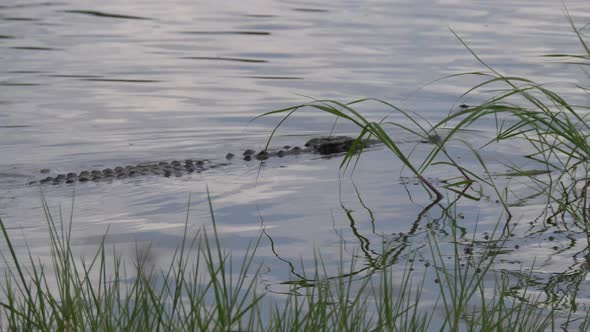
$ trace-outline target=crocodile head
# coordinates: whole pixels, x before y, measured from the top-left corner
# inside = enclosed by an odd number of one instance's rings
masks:
[[[355,139],[351,137],[345,136],[324,136],[320,137],[313,138],[306,142],[305,146],[309,148],[313,151],[324,155],[347,152],[351,147]]]

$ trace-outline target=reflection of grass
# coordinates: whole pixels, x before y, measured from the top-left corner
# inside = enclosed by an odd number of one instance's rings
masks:
[[[328,267],[320,253],[316,257],[313,272],[301,274],[308,284],[286,283],[293,290],[275,299],[268,299],[256,288],[261,269],[253,264],[261,237],[248,248],[242,260],[234,262],[231,254],[223,249],[218,235],[211,203],[212,234],[202,231],[190,240],[186,226],[182,242],[165,269],[159,270],[148,262],[149,253],[144,252],[139,255],[131,270],[114,251],[111,258],[103,240],[94,256],[89,260],[76,258],[70,242],[70,228],[64,228],[63,220],[55,221],[45,203],[52,253],[52,270],[48,269],[29,254],[28,258],[17,255],[6,226],[0,219],[0,226],[8,252],[3,254],[5,264],[12,268],[5,274],[0,324],[8,330],[15,331],[158,331],[267,331],[426,331],[434,329],[453,330],[510,330],[543,331],[554,323],[558,312],[552,307],[541,309],[524,289],[519,295],[529,302],[517,302],[510,292],[512,286],[506,278],[497,279],[489,285],[493,256],[484,252],[466,264],[461,250],[456,243],[453,260],[448,260],[441,250],[432,230],[428,232],[433,266],[420,273],[413,262],[399,268],[395,265],[381,265],[369,274],[359,275],[355,272],[358,268],[354,256],[351,261],[341,255],[336,277],[329,277]],[[423,307],[425,284],[434,278],[430,270],[435,268],[439,295],[432,306]],[[491,288],[495,294],[488,297]]]

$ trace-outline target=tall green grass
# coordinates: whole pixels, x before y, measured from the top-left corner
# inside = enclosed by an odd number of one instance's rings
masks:
[[[160,267],[149,266],[145,253],[131,263],[124,261],[115,248],[110,254],[103,238],[93,258],[76,257],[71,242],[71,221],[54,220],[51,212],[44,201],[52,255],[51,267],[30,255],[17,254],[8,229],[1,219],[2,240],[8,251],[3,254],[4,264],[9,267],[4,277],[0,298],[0,324],[5,331],[326,331],[428,331],[433,330],[464,331],[485,331],[512,330],[541,331],[568,323],[568,313],[557,310],[557,306],[549,307],[524,291],[518,299],[511,294],[512,281],[503,274],[493,272],[495,254],[486,249],[465,265],[457,234],[453,233],[453,260],[441,249],[434,229],[427,232],[433,265],[426,269],[418,269],[413,258],[406,264],[383,264],[363,274],[357,274],[359,261],[345,257],[342,249],[336,277],[330,276],[321,252],[317,253],[313,270],[300,276],[309,282],[303,287],[296,283],[291,284],[291,290],[280,296],[270,295],[257,287],[262,272],[255,256],[261,245],[262,236],[253,241],[241,259],[234,261],[233,255],[224,248],[216,227],[217,223],[210,203],[212,233],[204,229],[191,236],[188,231],[189,215],[187,211],[183,238],[168,266]],[[439,292],[430,305],[423,305],[425,290]],[[434,274],[438,285],[430,284]],[[502,238],[490,240],[501,244]]]
[[[4,278],[2,306],[2,323],[8,331],[153,331],[197,331],[242,329],[258,323],[257,304],[262,297],[256,290],[256,276],[259,271],[251,265],[258,242],[247,249],[237,274],[232,269],[233,265],[232,257],[221,248],[212,213],[213,237],[204,232],[189,238],[187,231],[188,217],[182,242],[175,252],[169,266],[163,270],[151,268],[143,255],[139,255],[133,265],[125,264],[115,250],[110,255],[103,239],[95,255],[89,260],[74,256],[70,235],[72,220],[67,224],[70,228],[64,230],[65,220],[55,220],[45,201],[43,201],[50,238],[52,258],[50,269],[31,255],[24,257],[17,256],[4,222],[0,219],[0,226],[9,255],[3,255],[8,271]]]

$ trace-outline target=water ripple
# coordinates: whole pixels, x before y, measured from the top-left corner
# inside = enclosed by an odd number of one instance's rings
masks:
[[[117,14],[98,11],[92,10],[65,10],[62,12],[70,13],[81,14],[99,17],[100,17],[123,19],[147,20],[152,20],[152,18],[136,16],[131,15]]]

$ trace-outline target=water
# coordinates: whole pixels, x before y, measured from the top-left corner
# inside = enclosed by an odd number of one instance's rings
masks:
[[[328,5],[321,1],[255,1],[226,3],[210,1],[102,1],[27,2],[4,0],[0,8],[0,110],[0,216],[19,240],[17,249],[22,252],[28,245],[33,253],[47,259],[47,230],[41,204],[41,190],[55,215],[61,210],[66,220],[75,195],[73,238],[80,250],[92,252],[108,228],[108,240],[128,250],[138,243],[151,243],[163,262],[180,240],[190,197],[190,232],[210,223],[206,191],[210,190],[224,243],[238,255],[260,232],[263,225],[274,242],[275,252],[263,241],[259,259],[269,268],[264,279],[269,289],[282,288],[278,284],[293,277],[284,261],[313,262],[314,247],[321,247],[328,260],[337,258],[342,239],[355,249],[370,247],[374,254],[382,249],[382,241],[392,241],[392,234],[410,233],[417,216],[430,200],[424,189],[409,181],[407,188],[400,184],[401,165],[382,148],[366,153],[353,179],[337,176],[341,158],[326,159],[303,156],[268,161],[265,165],[236,161],[230,166],[180,178],[149,177],[73,186],[25,186],[27,182],[44,177],[38,172],[46,167],[55,173],[172,159],[207,158],[219,163],[227,152],[239,153],[248,147],[261,148],[278,118],[268,117],[248,122],[264,112],[320,98],[348,101],[363,97],[380,97],[434,122],[462,103],[477,103],[482,97],[458,98],[478,80],[467,76],[432,82],[460,72],[485,70],[449,31],[449,26],[491,65],[504,73],[552,83],[551,87],[566,94],[583,78],[581,70],[538,55],[580,52],[579,45],[564,16],[560,1],[537,1],[532,9],[529,1],[496,1],[487,3],[455,1],[349,1]],[[548,235],[529,235],[524,225],[514,243],[520,243],[518,264],[507,262],[502,268],[518,270],[521,266],[530,267],[542,252],[541,276],[567,271],[581,265],[573,254],[583,248],[583,242],[570,242],[564,234],[556,240],[563,251],[554,250],[555,241],[545,241]],[[329,133],[334,119],[318,113],[304,112],[291,119],[281,130],[273,145],[301,145],[309,136]],[[473,236],[476,220],[479,240],[492,230],[502,211],[492,199],[462,204],[465,232]],[[501,162],[514,161],[526,166],[524,147],[507,147],[490,152],[489,161],[502,170]],[[527,225],[543,202],[532,199],[515,211],[520,224]],[[486,141],[481,137],[494,132],[494,124],[483,122],[476,133],[463,133],[463,138],[477,144]],[[568,8],[578,22],[586,23],[590,16],[583,1],[568,1]],[[378,119],[389,110],[374,102],[360,108],[369,118]],[[425,243],[424,220],[416,222],[415,243]],[[477,165],[464,146],[457,142],[454,147],[472,167]],[[339,133],[353,134],[356,128],[340,123],[336,128]],[[353,210],[358,224],[351,224],[343,208]],[[403,148],[409,151],[415,145],[409,137]],[[429,175],[446,178],[445,169]],[[440,211],[433,209],[430,218],[436,219]],[[394,113],[392,120],[406,121]],[[429,147],[418,146],[419,155]]]

